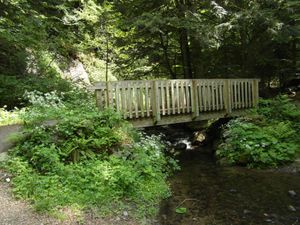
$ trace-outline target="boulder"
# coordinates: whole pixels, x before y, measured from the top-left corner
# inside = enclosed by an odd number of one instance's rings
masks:
[[[66,78],[71,80],[74,82],[82,82],[89,85],[91,84],[89,78],[88,74],[85,69],[83,63],[78,60],[73,60],[70,64],[68,69],[64,74],[64,78]]]
[[[205,137],[207,137],[205,132],[203,131],[197,131],[199,132],[195,132],[194,135],[192,143],[194,145],[200,145],[204,144],[207,138]]]

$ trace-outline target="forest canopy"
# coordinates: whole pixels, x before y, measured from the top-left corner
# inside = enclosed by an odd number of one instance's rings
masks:
[[[257,77],[262,79],[262,84],[269,85],[271,81],[279,81],[282,85],[287,80],[296,77],[299,58],[299,15],[300,3],[296,0],[238,0],[233,1],[221,0],[162,0],[126,0],[103,1],[97,0],[71,0],[67,1],[51,0],[34,1],[30,0],[0,0],[0,76],[13,76],[18,78],[33,75],[40,77],[53,77],[64,73],[72,60],[78,60],[83,63],[92,81],[103,80],[106,66],[108,66],[110,79],[183,78],[249,77]]]

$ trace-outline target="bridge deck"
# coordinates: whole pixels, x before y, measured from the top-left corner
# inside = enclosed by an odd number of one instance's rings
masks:
[[[258,91],[258,85],[259,79],[183,79],[181,80],[154,80],[150,81],[146,80],[103,82],[97,83],[94,87],[96,94],[97,105],[101,109],[108,107],[113,108],[122,113],[123,118],[129,120],[137,127],[142,127],[186,122],[239,115],[247,109],[257,106],[259,96]]]

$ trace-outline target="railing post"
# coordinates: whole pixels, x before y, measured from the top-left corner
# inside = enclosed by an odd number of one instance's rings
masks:
[[[101,111],[103,109],[102,104],[102,100],[101,91],[96,89],[95,91],[96,103],[97,109],[98,107]]]
[[[259,80],[257,79],[256,78],[253,82],[253,107],[257,107],[258,106],[259,94],[259,87],[258,83],[259,85]]]
[[[223,91],[224,97],[224,101],[225,109],[227,114],[231,114],[232,110],[231,101],[231,81],[229,79],[225,79],[224,82],[224,87]]]
[[[191,88],[192,92],[192,97],[191,101],[192,107],[192,113],[193,119],[197,117],[199,117],[199,104],[198,95],[197,80],[192,80],[192,84]]]
[[[153,82],[152,80],[152,90],[153,88],[152,95],[152,111],[154,119],[154,124],[158,124],[156,123],[161,120],[160,109],[159,93],[158,88],[158,82],[154,80]]]

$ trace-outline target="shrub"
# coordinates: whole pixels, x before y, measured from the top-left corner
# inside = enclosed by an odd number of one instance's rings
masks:
[[[230,164],[246,165],[249,167],[275,167],[284,163],[294,161],[296,153],[299,147],[293,140],[293,139],[296,134],[289,123],[283,122],[262,126],[252,121],[245,121],[242,119],[234,119],[225,128],[224,136],[225,142],[220,145],[216,155],[219,157],[224,157],[228,160]]]
[[[232,120],[224,127],[223,137],[224,141],[218,148],[216,154],[218,158],[224,158],[232,165],[245,165],[249,167],[256,167],[260,168],[271,167],[275,167],[293,161],[300,152],[300,141],[299,137],[300,127],[300,109],[290,102],[288,98],[284,96],[280,96],[272,100],[260,100],[260,107],[252,113],[251,117],[240,118]]]
[[[58,93],[71,91],[72,85],[68,81],[58,78],[54,77],[52,78],[33,76],[18,77],[14,76],[8,76],[0,74],[0,94],[1,98],[0,101],[0,107],[3,107],[5,104],[9,109],[13,109],[14,107],[18,107],[22,106],[23,107],[28,105],[28,99],[23,98],[25,91],[37,91],[41,93],[48,93],[54,90]]]
[[[54,125],[36,125],[27,124],[27,128],[19,139],[16,146],[11,152],[11,158],[6,167],[14,176],[13,181],[14,191],[17,196],[32,201],[36,209],[41,211],[58,209],[67,206],[78,205],[83,208],[96,207],[103,213],[114,213],[126,209],[135,217],[151,215],[157,211],[160,200],[170,195],[169,187],[166,182],[166,178],[171,170],[177,168],[176,161],[165,156],[163,152],[164,147],[159,138],[155,136],[147,137],[134,131],[120,116],[110,110],[100,112],[92,106],[85,109],[82,107],[64,110],[60,120]]]

